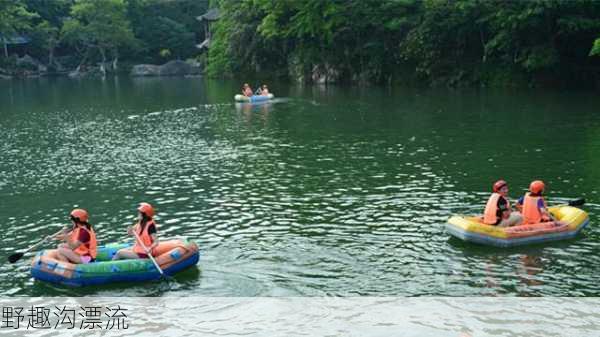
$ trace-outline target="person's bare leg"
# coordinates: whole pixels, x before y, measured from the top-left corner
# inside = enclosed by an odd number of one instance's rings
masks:
[[[518,212],[511,212],[509,219],[510,225],[511,226],[517,226],[522,224],[523,223],[523,219],[522,215]]]
[[[140,258],[137,253],[134,252],[130,249],[123,248],[125,249],[121,249],[113,256],[112,260],[129,259],[138,259]]]
[[[62,262],[69,262],[67,258],[61,254],[61,250],[60,247],[57,251],[56,259]]]
[[[64,262],[69,262],[77,264],[81,264],[82,263],[81,258],[77,253],[73,252],[73,250],[66,248],[59,248],[58,252],[60,256],[61,256],[67,260]]]

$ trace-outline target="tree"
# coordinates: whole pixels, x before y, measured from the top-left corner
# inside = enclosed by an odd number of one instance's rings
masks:
[[[24,0],[28,10],[37,14],[38,18],[34,19],[34,23],[31,30],[31,41],[28,47],[28,51],[39,57],[47,57],[48,65],[52,67],[56,66],[54,60],[56,50],[62,41],[61,29],[64,21],[69,15],[74,0]]]
[[[8,48],[7,46],[10,38],[15,34],[31,29],[31,20],[37,16],[37,14],[28,11],[22,3],[12,0],[0,0],[0,38],[3,40],[4,52],[5,57],[8,57]]]
[[[204,36],[203,25],[198,22],[196,17],[204,13],[208,5],[206,1],[188,0],[169,1],[157,0],[127,0],[127,15],[131,22],[135,36],[140,40],[141,48],[137,57],[141,57],[149,62],[163,60],[165,54],[161,51],[168,50],[170,54],[178,58],[183,59],[194,56],[198,52],[196,48],[197,36]]]
[[[79,0],[72,6],[71,13],[71,18],[65,21],[62,29],[62,33],[67,41],[83,51],[83,58],[80,64],[83,64],[91,51],[95,50],[100,54],[101,60],[100,68],[102,73],[105,73],[105,65],[107,58],[107,53],[112,52],[113,58],[112,67],[116,69],[120,47],[135,45],[136,41],[129,21],[126,16],[126,6],[123,0],[104,0],[100,1],[90,0]]]
[[[37,24],[32,30],[33,42],[44,50],[48,52],[48,65],[53,67],[54,61],[54,56],[56,47],[58,46],[61,40],[60,31],[58,27],[53,26],[47,21],[43,20],[43,21]]]
[[[599,55],[600,55],[600,38],[596,39],[591,50],[589,54],[590,56]]]

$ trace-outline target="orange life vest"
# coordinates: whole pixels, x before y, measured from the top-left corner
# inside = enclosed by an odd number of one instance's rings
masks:
[[[507,210],[511,211],[509,200],[498,193],[492,193],[486,205],[484,212],[484,218],[483,223],[491,225],[495,225],[498,221],[497,210],[498,212],[498,202],[500,198],[505,198],[507,205]]]
[[[528,192],[524,197],[523,203],[523,207],[522,212],[524,220],[524,224],[534,224],[551,220],[544,216],[543,216],[538,207],[538,200],[541,199],[544,201],[544,207],[546,207],[545,200],[540,196],[532,196]]]
[[[89,229],[84,226],[78,226],[71,232],[70,239],[73,242],[79,240],[79,234],[82,229],[87,232],[89,236],[89,241],[86,243],[82,243],[77,247],[73,251],[79,255],[82,256],[86,255],[91,256],[94,260],[97,255],[97,242],[95,233],[93,229]]]
[[[134,230],[139,236],[142,242],[146,248],[150,248],[154,241],[153,241],[152,237],[148,232],[148,228],[152,225],[156,226],[153,220],[147,222],[142,231],[140,223],[138,222],[135,227]],[[146,250],[141,246],[137,239],[136,240],[133,249],[134,252],[140,254],[147,254]]]

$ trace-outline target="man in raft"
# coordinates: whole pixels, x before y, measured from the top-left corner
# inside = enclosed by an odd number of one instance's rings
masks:
[[[144,248],[144,246],[152,253],[155,247],[158,246],[157,229],[153,218],[155,214],[154,208],[148,203],[142,202],[137,209],[139,213],[139,221],[133,226],[128,228],[128,234],[133,235],[135,231],[141,240],[138,240],[136,236],[134,247],[130,249],[126,248],[121,249],[113,256],[112,260],[127,259],[139,259],[148,258],[147,252]],[[153,252],[152,256],[156,256]]]
[[[503,227],[515,226],[521,224],[523,220],[523,218],[519,212],[512,211],[508,197],[508,186],[505,180],[499,180],[493,184],[493,192],[488,201],[485,208],[483,221],[485,224]]]
[[[557,220],[552,216],[548,210],[547,205],[542,194],[545,189],[545,185],[543,181],[539,180],[535,180],[530,184],[528,193],[518,199],[517,206],[522,212],[525,224],[534,224],[544,222],[554,221],[556,226],[562,226],[567,224]]]
[[[58,246],[58,250],[57,259],[64,262],[68,262],[76,264],[86,264],[94,261],[97,253],[97,245],[96,236],[91,224],[88,223],[89,217],[88,212],[83,209],[74,209],[70,214],[70,218],[73,226],[70,231],[65,230],[55,238],[58,240],[66,241]]]

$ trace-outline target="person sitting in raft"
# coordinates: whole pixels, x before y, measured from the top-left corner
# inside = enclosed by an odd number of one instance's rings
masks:
[[[267,96],[269,95],[269,91],[267,85],[265,84],[263,84],[261,88],[261,93],[259,93],[263,96]]]
[[[253,96],[253,92],[251,88],[248,83],[245,83],[242,88],[242,94],[245,96],[249,97]]]
[[[512,210],[508,198],[508,186],[505,180],[499,180],[493,184],[493,192],[488,201],[485,208],[483,221],[485,224],[503,227],[515,226],[522,223],[523,219],[520,213]]]
[[[153,208],[150,204],[144,202],[138,207],[139,217],[138,222],[133,226],[128,228],[128,234],[132,235],[136,232],[142,243],[135,237],[135,245],[131,248],[125,248],[121,249],[113,256],[112,260],[127,259],[139,259],[148,258],[147,252],[143,246],[147,248],[149,252],[153,252],[154,248],[158,245],[157,230],[156,225],[153,219],[155,212]],[[152,257],[156,254],[152,253]]]
[[[82,209],[74,209],[70,214],[70,218],[73,226],[70,231],[65,230],[60,234],[56,236],[56,239],[66,241],[58,246],[58,250],[57,259],[64,262],[68,262],[78,264],[87,264],[95,261],[97,250],[97,245],[96,236],[92,226],[88,223],[89,217],[87,211]]]
[[[518,199],[517,207],[521,209],[524,219],[524,224],[534,224],[542,222],[554,221],[556,226],[560,226],[565,225],[565,223],[557,220],[552,216],[548,210],[547,205],[542,195],[545,189],[545,185],[543,181],[539,180],[535,180],[530,184],[528,193]]]

